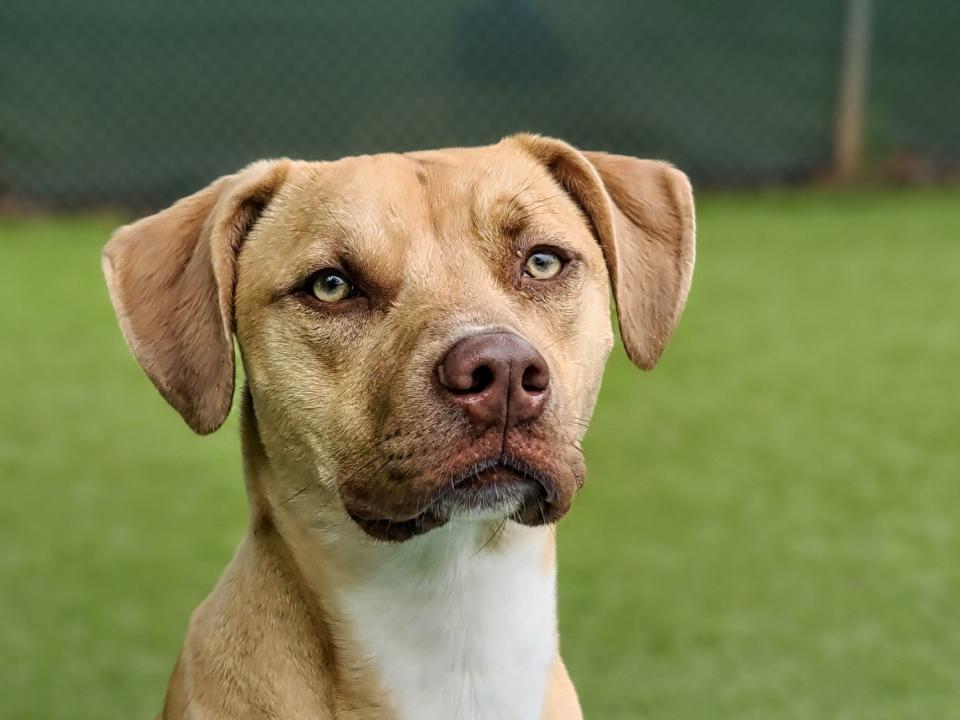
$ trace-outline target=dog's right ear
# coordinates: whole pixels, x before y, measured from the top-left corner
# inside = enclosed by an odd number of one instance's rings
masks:
[[[695,225],[692,189],[686,175],[667,163],[598,152],[581,152],[564,142],[541,136],[521,134],[509,139],[537,159],[579,206],[603,250],[614,293],[623,343],[629,357],[640,369],[651,370],[658,361],[681,315],[691,283],[695,252]]]
[[[165,398],[198,434],[208,434],[221,426],[229,413],[234,387],[235,365],[233,343],[235,262],[240,245],[283,182],[291,164],[289,160],[261,161],[234,175],[223,177],[203,190],[181,200],[169,208],[117,230],[103,251],[102,263],[110,295],[124,338],[142,368]]]

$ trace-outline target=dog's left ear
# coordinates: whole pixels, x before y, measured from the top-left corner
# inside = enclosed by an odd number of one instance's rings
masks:
[[[258,162],[233,175],[223,177],[201,191],[183,199],[167,209],[117,230],[104,249],[102,261],[109,293],[125,339],[139,363],[166,400],[181,414],[191,428],[200,435],[215,431],[226,419],[232,402],[235,370],[233,339],[235,262],[242,242],[285,179],[291,162],[287,160]]]
[[[630,359],[641,369],[652,369],[662,353],[681,315],[691,283],[695,254],[695,228],[693,194],[686,175],[667,163],[599,152],[581,152],[561,141],[534,135],[519,135],[511,138],[546,167],[562,187],[572,196],[586,216],[603,250],[614,292],[623,342]]]

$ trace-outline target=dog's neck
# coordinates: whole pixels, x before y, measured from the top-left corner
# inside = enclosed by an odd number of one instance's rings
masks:
[[[546,562],[548,531],[511,526],[495,544],[487,539],[493,530],[472,521],[451,524],[395,547],[386,548],[375,567],[366,569],[353,585],[334,590],[338,603],[360,651],[369,658],[376,676],[400,719],[445,718],[505,720],[538,718],[543,703],[549,667],[556,652],[555,577],[551,563]]]
[[[512,523],[457,521],[401,544],[374,543],[351,525],[310,527],[294,519],[292,507],[274,508],[271,521],[290,552],[302,584],[325,620],[319,625],[330,632],[323,644],[334,646],[339,675],[366,675],[396,720],[456,718],[463,720],[527,720],[540,717],[551,663],[557,655],[554,542],[551,528],[530,528]],[[261,463],[247,467],[251,491],[270,480],[265,453]]]

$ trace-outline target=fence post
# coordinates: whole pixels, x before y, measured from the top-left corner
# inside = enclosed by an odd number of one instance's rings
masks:
[[[840,69],[840,82],[834,142],[834,176],[840,180],[854,179],[860,170],[862,157],[864,125],[864,111],[869,55],[869,40],[873,0],[848,0],[842,59]]]

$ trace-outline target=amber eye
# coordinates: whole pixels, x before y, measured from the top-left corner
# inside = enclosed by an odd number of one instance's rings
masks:
[[[316,274],[310,286],[310,292],[320,301],[331,303],[337,302],[347,299],[353,294],[354,288],[346,278],[338,272],[333,270],[323,270]]]
[[[537,250],[530,255],[527,260],[524,269],[524,274],[529,277],[538,280],[546,280],[557,276],[563,267],[563,262],[559,255],[549,250]]]

